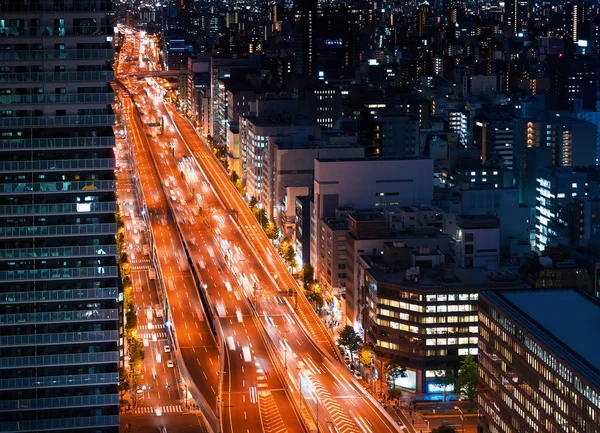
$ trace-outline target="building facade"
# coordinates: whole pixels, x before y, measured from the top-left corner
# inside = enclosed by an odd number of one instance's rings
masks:
[[[562,290],[547,290],[482,293],[480,300],[479,317],[479,427],[485,433],[516,432],[532,432],[545,433],[567,431],[594,433],[600,432],[600,340],[596,328],[589,326],[590,321],[596,321],[600,314],[600,301],[577,290],[566,289]]]
[[[1,2],[0,7],[0,42],[4,48],[0,55],[0,131],[0,174],[2,181],[0,196],[0,301],[0,432],[62,431],[99,433],[119,431],[118,369],[122,352],[122,326],[120,322],[122,295],[117,257],[114,136],[112,128],[115,120],[111,105],[115,100],[110,83],[113,79],[113,24],[108,18],[113,2],[106,0],[31,1]]]
[[[369,266],[364,272],[364,278],[361,282],[361,305],[366,306],[363,312],[364,320],[365,340],[375,348],[377,370],[381,370],[392,357],[399,358],[407,369],[407,376],[397,381],[397,385],[405,389],[421,393],[436,393],[444,391],[436,384],[435,373],[445,364],[456,371],[466,354],[478,355],[478,300],[480,290],[487,289],[525,287],[514,271],[504,271],[504,276],[481,269],[467,269],[445,265],[445,253],[436,249],[436,244],[440,244],[440,239],[430,240],[425,237],[414,240],[413,246],[400,241],[385,243],[382,254],[360,257]]]

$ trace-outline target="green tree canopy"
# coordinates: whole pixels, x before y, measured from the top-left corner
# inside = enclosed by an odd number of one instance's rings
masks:
[[[399,358],[394,357],[386,364],[384,372],[386,379],[389,385],[391,385],[393,389],[396,389],[396,379],[403,377],[406,377],[406,368]]]
[[[128,309],[125,316],[126,324],[126,331],[128,334],[132,332],[131,331],[137,327],[137,313],[136,313],[134,305],[130,302],[127,306]]]
[[[435,379],[431,382],[443,389],[443,397],[445,403],[447,396],[448,392],[447,388],[456,382],[456,380],[453,369],[449,367],[444,363],[439,371],[438,369],[435,373]]]
[[[287,247],[284,253],[283,259],[287,264],[289,266],[292,268],[296,268],[297,264],[296,253],[294,248],[292,244],[290,242]]]
[[[257,220],[263,229],[264,230],[266,231],[269,222],[267,216],[265,209],[261,207],[262,208],[255,208],[254,207],[253,212]]]
[[[236,171],[232,171],[230,177],[231,182],[235,185],[239,180],[239,176],[237,172]]]
[[[271,219],[268,224],[265,230],[265,232],[267,236],[270,240],[274,240],[278,238],[279,236],[279,229],[276,224],[274,220]]]
[[[248,204],[250,208],[250,209],[255,210],[253,209],[257,206],[258,202],[257,198],[253,196],[254,197],[251,197]]]
[[[305,263],[302,269],[302,277],[305,289],[307,289],[314,280],[314,268],[309,263]]]
[[[467,354],[463,360],[459,372],[457,380],[457,390],[463,398],[469,401],[473,401],[477,398],[478,380],[478,366],[472,354]]]
[[[118,369],[119,379],[118,388],[121,394],[121,399],[123,396],[123,394],[131,388],[131,385],[129,376],[126,371],[124,367],[119,367]]]
[[[324,304],[324,298],[322,292],[318,286],[314,286],[307,289],[305,290],[305,294],[307,298],[308,301],[314,303],[317,308],[322,308]]]
[[[365,343],[364,343],[359,347],[358,352],[358,354],[359,362],[365,366],[366,367],[367,367],[371,366],[373,358],[373,351],[369,345]]]
[[[352,353],[356,352],[362,343],[361,339],[352,326],[348,325],[338,332],[339,336],[337,340],[338,344],[345,347]]]
[[[288,247],[292,244],[292,240],[288,237],[286,236],[281,239],[279,243],[278,249],[278,253],[279,253],[281,257],[284,257]]]

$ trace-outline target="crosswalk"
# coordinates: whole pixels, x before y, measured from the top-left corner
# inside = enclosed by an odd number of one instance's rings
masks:
[[[141,325],[138,326],[138,331],[147,330],[153,330],[156,332],[158,332],[158,330],[163,328],[163,325],[150,323],[149,324]]]
[[[130,261],[131,269],[134,270],[146,270],[150,269],[151,265],[151,261],[148,259],[134,259]]]
[[[152,339],[152,335],[155,334],[157,339],[166,339],[167,337],[167,333],[165,332],[156,332],[152,334],[139,334],[139,338],[151,340]]]
[[[168,406],[144,406],[135,408],[133,411],[134,414],[144,414],[155,413],[158,408],[160,408],[163,414],[170,413],[179,413],[183,411],[183,407],[179,405],[170,405]]]

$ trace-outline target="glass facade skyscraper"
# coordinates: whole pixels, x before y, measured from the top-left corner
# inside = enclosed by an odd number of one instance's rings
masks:
[[[0,432],[70,431],[75,432],[118,432],[119,422],[118,368],[121,361],[121,334],[120,313],[122,296],[117,259],[114,137],[113,133],[112,50],[113,25],[110,21],[111,0],[0,0],[0,366]]]

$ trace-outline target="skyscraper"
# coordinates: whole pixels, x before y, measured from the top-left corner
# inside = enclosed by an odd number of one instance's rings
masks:
[[[295,23],[294,32],[294,73],[301,75],[312,75],[314,72],[313,68],[316,55],[315,25],[316,21],[318,2],[315,0],[303,0],[296,2],[294,18]]]
[[[506,33],[510,36],[517,36],[526,29],[529,12],[529,0],[508,0],[505,4],[505,13]]]
[[[112,24],[107,15],[112,9],[111,0],[0,0],[0,174],[1,178],[0,205],[0,432],[62,431],[79,432],[118,432],[119,422],[118,370],[120,359],[120,314],[121,294],[115,237],[116,229],[115,165],[111,82],[113,78]]]

